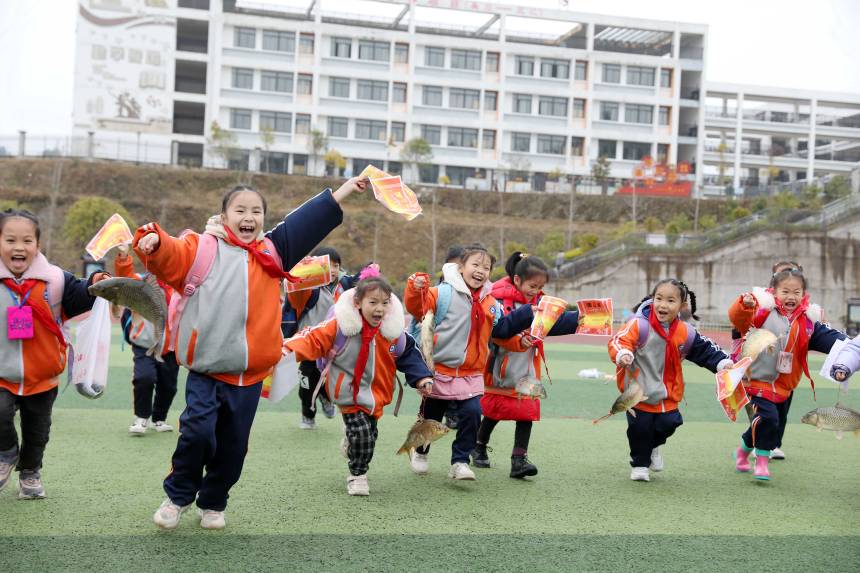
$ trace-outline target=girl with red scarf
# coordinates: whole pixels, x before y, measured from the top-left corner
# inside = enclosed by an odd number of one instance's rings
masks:
[[[770,480],[768,463],[772,450],[780,445],[781,436],[780,427],[784,427],[791,396],[803,375],[812,383],[806,358],[810,349],[828,354],[836,340],[844,339],[845,335],[823,324],[819,305],[810,304],[806,280],[800,269],[792,268],[775,273],[771,283],[772,287],[766,290],[757,289],[739,296],[728,311],[731,324],[745,337],[751,328],[763,328],[775,334],[778,340],[775,352],[762,352],[749,368],[745,385],[752,402],[754,414],[749,429],[742,435],[742,442],[735,452],[735,469],[745,473],[751,470],[750,455],[755,452],[754,478],[761,480]]]
[[[481,400],[483,415],[472,460],[473,465],[480,468],[491,467],[486,448],[492,433],[499,421],[508,420],[516,422],[510,477],[520,479],[538,474],[537,467],[528,460],[527,453],[533,421],[540,421],[540,397],[525,396],[518,394],[517,385],[522,380],[541,381],[541,362],[545,362],[542,343],[524,332],[514,339],[518,343],[513,346],[504,341],[494,340],[492,365],[485,374],[485,393]],[[491,294],[501,303],[505,316],[525,305],[536,305],[544,294],[542,290],[549,279],[549,269],[540,258],[519,252],[514,252],[504,265],[508,276],[493,283]],[[549,334],[555,336],[575,333],[578,325],[579,313],[575,311],[567,311],[558,319]]]
[[[610,357],[617,366],[616,375],[619,391],[624,392],[633,379],[642,387],[645,399],[627,413],[628,428],[627,433],[631,457],[631,479],[635,481],[650,481],[650,470],[658,472],[664,469],[661,447],[683,422],[678,406],[684,395],[684,383],[681,363],[684,358],[713,372],[733,366],[732,360],[715,344],[679,318],[680,309],[688,303],[693,318],[697,320],[695,295],[681,280],[665,279],[657,283],[652,292],[634,310],[635,315],[610,340],[608,347]]]
[[[280,287],[289,270],[343,220],[340,202],[353,192],[364,190],[368,179],[352,178],[334,192],[326,190],[291,212],[271,232],[262,232],[267,203],[256,190],[242,185],[229,190],[222,199],[221,214],[210,219],[204,232],[216,238],[216,250],[210,271],[196,290],[190,289],[180,316],[172,326],[177,335],[172,339],[177,361],[189,370],[186,386],[186,407],[180,417],[181,432],[164,487],[167,497],[154,515],[154,523],[165,530],[177,527],[183,512],[196,501],[201,526],[206,529],[224,529],[228,492],[240,477],[263,380],[282,357],[281,310]],[[154,222],[137,229],[134,247],[146,270],[183,295],[189,271],[193,268],[201,236],[190,232],[177,239],[170,236]]]
[[[434,380],[411,337],[405,334],[405,316],[402,305],[392,291],[391,286],[372,269],[366,269],[355,288],[345,291],[335,304],[333,317],[312,328],[305,329],[284,343],[285,350],[295,352],[297,361],[308,361],[328,357],[329,361],[323,372],[323,381],[332,400],[338,405],[344,420],[349,474],[347,478],[347,494],[361,496],[369,495],[367,474],[378,436],[377,422],[392,399],[396,370],[405,373],[407,384],[417,389],[422,396],[428,396]]]

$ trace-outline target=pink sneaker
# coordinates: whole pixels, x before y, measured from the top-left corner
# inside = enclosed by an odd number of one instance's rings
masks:
[[[736,450],[735,454],[736,464],[736,470],[739,472],[743,472],[745,473],[750,471],[751,467],[750,460],[749,462],[750,451],[746,451],[743,447],[739,446]]]
[[[760,455],[757,453],[755,465],[754,475],[755,479],[762,480],[770,480],[770,475],[768,467],[769,459],[769,455]]]

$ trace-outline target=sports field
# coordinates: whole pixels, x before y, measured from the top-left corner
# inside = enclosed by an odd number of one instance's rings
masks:
[[[745,426],[727,421],[713,395],[713,374],[687,365],[687,403],[681,408],[686,422],[664,448],[666,470],[647,483],[630,481],[624,417],[619,416],[594,426],[591,419],[607,412],[617,394],[613,384],[576,378],[580,368],[612,369],[603,346],[547,345],[553,383],[543,407],[544,420],[535,425],[529,455],[541,473],[527,482],[507,477],[514,425],[503,422],[493,435],[493,469],[479,471],[476,483],[448,480],[450,438],[445,437],[432,448],[430,475],[413,476],[405,456],[394,456],[419,406],[414,391],[408,390],[399,418],[387,414],[380,422],[380,437],[369,475],[371,497],[354,499],[345,494],[346,461],[339,455],[340,422],[319,416],[316,431],[299,431],[298,397],[292,394],[275,406],[264,400],[257,416],[242,479],[232,492],[225,532],[203,531],[189,511],[177,531],[157,531],[150,518],[164,496],[161,487],[177,434],[127,435],[131,418],[131,352],[116,345],[107,395],[90,402],[70,390],[58,399],[43,476],[49,498],[42,501],[18,502],[14,484],[0,495],[0,526],[2,571],[400,571],[803,571],[860,571],[860,440],[848,435],[842,440],[799,423],[801,415],[815,406],[807,383],[796,394],[784,445],[788,460],[771,462],[772,482],[762,483],[735,472],[730,455]],[[822,380],[817,385],[817,406],[834,404],[837,392],[832,384]],[[175,424],[183,403],[181,390],[168,421]],[[843,402],[860,407],[857,389]],[[810,364],[813,373],[821,366],[819,358]]]

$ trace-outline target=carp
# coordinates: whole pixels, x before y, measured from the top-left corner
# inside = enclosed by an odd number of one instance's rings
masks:
[[[775,334],[765,329],[750,329],[746,336],[742,346],[740,358],[749,357],[754,362],[763,351],[772,354],[776,351],[778,339]]]
[[[168,313],[168,308],[165,296],[154,275],[149,275],[143,280],[121,277],[115,277],[98,282],[87,288],[90,294],[107,300],[116,305],[128,308],[150,322],[154,325],[154,336],[157,342],[147,350],[147,355],[155,357],[157,361],[162,361],[161,352]]]
[[[418,447],[425,447],[443,436],[449,432],[450,428],[446,425],[438,421],[430,419],[419,418],[410,429],[402,446],[397,450],[396,454],[408,453]]]
[[[527,397],[528,398],[547,398],[547,393],[545,387],[539,380],[530,376],[526,376],[517,381],[515,388],[519,398]]]
[[[856,436],[860,436],[860,412],[848,407],[844,406],[837,402],[836,406],[828,407],[819,407],[803,415],[800,422],[817,427],[818,431],[826,430],[835,431],[837,439],[841,439],[844,432],[854,432]]]
[[[608,414],[592,421],[594,425],[601,421],[621,412],[629,411],[635,417],[635,412],[632,408],[637,404],[647,399],[641,386],[637,381],[631,380],[626,388],[613,404]]]
[[[433,373],[435,365],[433,355],[434,350],[435,328],[435,315],[433,311],[428,311],[423,318],[421,322],[420,333],[420,346],[421,354],[429,370]]]

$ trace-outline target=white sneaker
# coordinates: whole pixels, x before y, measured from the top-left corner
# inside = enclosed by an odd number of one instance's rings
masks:
[[[369,486],[367,476],[367,474],[363,474],[358,476],[349,475],[347,479],[347,493],[352,496],[369,496]]]
[[[785,458],[785,453],[779,448],[773,448],[775,449],[771,450],[770,457],[771,459],[784,460]]]
[[[650,481],[649,468],[645,467],[633,467],[630,475],[630,479],[634,481],[643,481],[647,482]]]
[[[664,460],[659,446],[656,448],[652,449],[651,456],[651,463],[649,469],[658,472],[663,471],[664,467]]]
[[[476,476],[467,463],[459,462],[452,464],[448,476],[456,480],[476,480]]]
[[[206,510],[198,508],[197,513],[200,520],[200,526],[205,529],[212,530],[220,530],[226,528],[225,511]]]
[[[159,421],[154,423],[154,428],[156,432],[171,432],[175,429],[164,421]]]
[[[190,505],[182,507],[175,504],[169,499],[164,500],[153,516],[153,521],[159,528],[171,530],[178,526],[182,514]]]
[[[429,469],[428,457],[427,454],[421,454],[416,451],[412,451],[410,459],[410,465],[411,469],[415,474],[424,475],[428,473]]]
[[[315,429],[315,419],[309,418],[302,416],[300,424],[300,429],[305,430],[311,430]]]
[[[138,418],[136,417],[132,425],[128,429],[129,433],[136,435],[143,435],[147,431],[149,420],[142,418]]]

